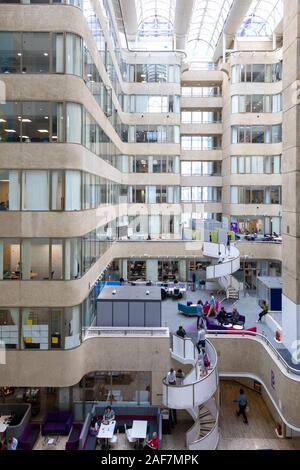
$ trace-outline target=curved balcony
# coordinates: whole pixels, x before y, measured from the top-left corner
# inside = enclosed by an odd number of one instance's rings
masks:
[[[190,338],[184,339],[176,337],[175,341],[173,345],[172,356],[183,363],[192,363],[194,366],[191,371],[184,379],[182,384],[174,386],[168,384],[164,378],[163,383],[163,404],[167,407],[173,409],[193,409],[207,402],[216,392],[218,387],[217,354],[215,349],[209,341],[206,342],[206,350],[211,363],[210,369],[206,375],[198,358],[197,351]],[[191,350],[193,345],[194,351]],[[181,343],[187,343],[185,345]]]
[[[218,424],[219,412],[215,400],[211,399],[202,407],[200,409],[198,418],[193,426],[189,430],[186,434],[186,446],[189,450],[193,451],[208,450],[214,450],[217,448],[219,440],[219,428]]]

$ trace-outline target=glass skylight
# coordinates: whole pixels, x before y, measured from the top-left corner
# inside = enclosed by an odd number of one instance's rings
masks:
[[[283,17],[283,0],[253,0],[249,11],[238,34],[240,36],[252,37],[250,36],[262,37],[271,36]]]
[[[192,57],[212,57],[219,38],[223,30],[228,15],[233,3],[233,0],[195,0],[195,4],[188,36],[187,54]]]
[[[193,11],[190,21],[190,25],[186,39],[186,47],[189,58],[193,60],[212,59],[220,37],[221,36],[227,19],[235,0],[195,0]],[[169,38],[169,40],[177,34],[174,28],[176,9],[177,2],[183,2],[186,0],[135,0],[137,15],[139,32],[138,36],[142,39],[161,38]],[[238,36],[271,36],[273,32],[283,17],[283,0],[253,0],[247,15],[238,33]],[[238,2],[235,2],[235,8],[238,8]]]

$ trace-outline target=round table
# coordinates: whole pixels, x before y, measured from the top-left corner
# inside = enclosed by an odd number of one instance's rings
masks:
[[[238,330],[242,330],[245,328],[243,326],[239,325],[235,325],[234,324],[233,329]]]

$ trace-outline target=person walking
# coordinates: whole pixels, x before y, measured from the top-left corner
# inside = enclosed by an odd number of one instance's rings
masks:
[[[204,316],[203,305],[203,304],[202,300],[199,300],[197,304],[197,330],[198,328],[200,323]]]
[[[239,410],[235,412],[238,418],[241,414],[243,417],[245,425],[246,424],[248,424],[248,419],[246,414],[246,410],[248,403],[247,398],[243,389],[240,389],[240,394],[237,400],[233,401],[236,402],[239,404]]]
[[[197,342],[196,345],[199,355],[201,352],[201,348],[203,352],[204,350],[205,352],[206,340],[206,332],[204,326],[200,324],[198,328],[197,338]]]
[[[176,374],[177,383],[180,387],[182,385],[185,377],[185,373],[181,370],[183,369],[178,369],[177,373]]]
[[[215,307],[215,298],[212,292],[210,295],[209,306],[210,304],[210,306],[208,314],[208,317],[212,315],[214,316],[216,312]]]
[[[167,383],[170,385],[176,385],[176,371],[172,368],[171,368],[167,375]]]
[[[232,235],[228,234],[227,239],[227,245],[228,255],[230,255],[231,247],[231,236]]]
[[[267,315],[269,311],[269,307],[266,301],[263,301],[262,310],[259,315],[259,319],[258,319],[257,323],[260,322],[261,322],[262,318],[266,315]]]

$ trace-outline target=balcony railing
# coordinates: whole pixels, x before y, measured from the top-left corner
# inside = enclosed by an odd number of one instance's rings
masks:
[[[209,357],[211,364],[210,369],[206,375],[201,376],[198,364],[195,365],[190,373],[186,376],[181,385],[169,385],[166,380],[166,377],[163,381],[163,404],[169,408],[176,409],[192,409],[205,403],[215,394],[218,387],[217,356],[217,353],[213,345],[208,340],[206,343],[206,351]],[[194,363],[194,356],[192,352],[192,345],[194,346],[190,338],[182,339],[180,337],[178,341],[177,337],[173,346],[172,355],[186,360],[187,354]],[[191,344],[185,346],[180,344],[180,340],[191,343]],[[184,356],[180,356],[183,351]]]
[[[126,327],[118,327],[114,328],[110,327],[87,327],[82,329],[83,337],[83,341],[86,340],[97,337],[158,337],[162,337],[169,338],[169,328],[154,328],[132,327],[134,328]]]

